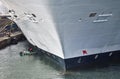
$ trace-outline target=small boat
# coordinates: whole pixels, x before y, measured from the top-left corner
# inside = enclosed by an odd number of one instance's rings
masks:
[[[22,51],[18,54],[20,54],[20,56],[27,55],[34,55],[35,53],[34,52],[26,51]]]

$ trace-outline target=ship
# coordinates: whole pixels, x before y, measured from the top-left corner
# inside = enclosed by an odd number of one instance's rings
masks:
[[[77,68],[95,63],[99,63],[103,64],[103,62],[108,62],[115,58],[120,58],[120,9],[119,4],[120,6],[120,0],[0,0],[5,7],[2,11],[7,15],[8,14],[10,15],[12,20],[16,22],[19,28],[20,28],[27,39],[32,45],[42,50],[49,56],[54,60],[59,63],[59,65],[63,67],[65,69]]]

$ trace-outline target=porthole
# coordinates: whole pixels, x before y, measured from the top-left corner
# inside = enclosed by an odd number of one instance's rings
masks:
[[[110,55],[108,56],[112,56],[112,52],[108,54]]]
[[[94,16],[98,13],[90,13],[89,17],[96,17]]]
[[[77,62],[80,63],[81,63],[81,58],[79,58]]]
[[[98,55],[96,55],[95,58],[96,60],[98,57]]]

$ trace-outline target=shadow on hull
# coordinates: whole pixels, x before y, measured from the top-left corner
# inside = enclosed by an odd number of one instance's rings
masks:
[[[67,71],[72,70],[86,70],[100,68],[108,67],[112,65],[119,65],[120,63],[120,51],[114,51],[102,53],[92,55],[86,56],[78,57],[67,59],[63,59],[50,53],[38,48],[33,46],[34,49],[36,53],[34,56],[37,58],[38,58],[43,61],[44,64],[47,65],[48,65],[56,69],[57,70]]]

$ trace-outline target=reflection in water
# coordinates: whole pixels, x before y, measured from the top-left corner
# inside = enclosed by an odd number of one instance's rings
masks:
[[[16,45],[12,45],[0,51],[0,79],[119,79],[120,71],[120,65],[113,65],[108,67],[102,68],[96,68],[87,70],[74,70],[65,72],[62,70],[56,65],[44,56],[43,55],[35,56],[20,56],[19,53],[20,52],[27,49],[29,45],[28,42],[24,41],[26,42],[21,42]]]

